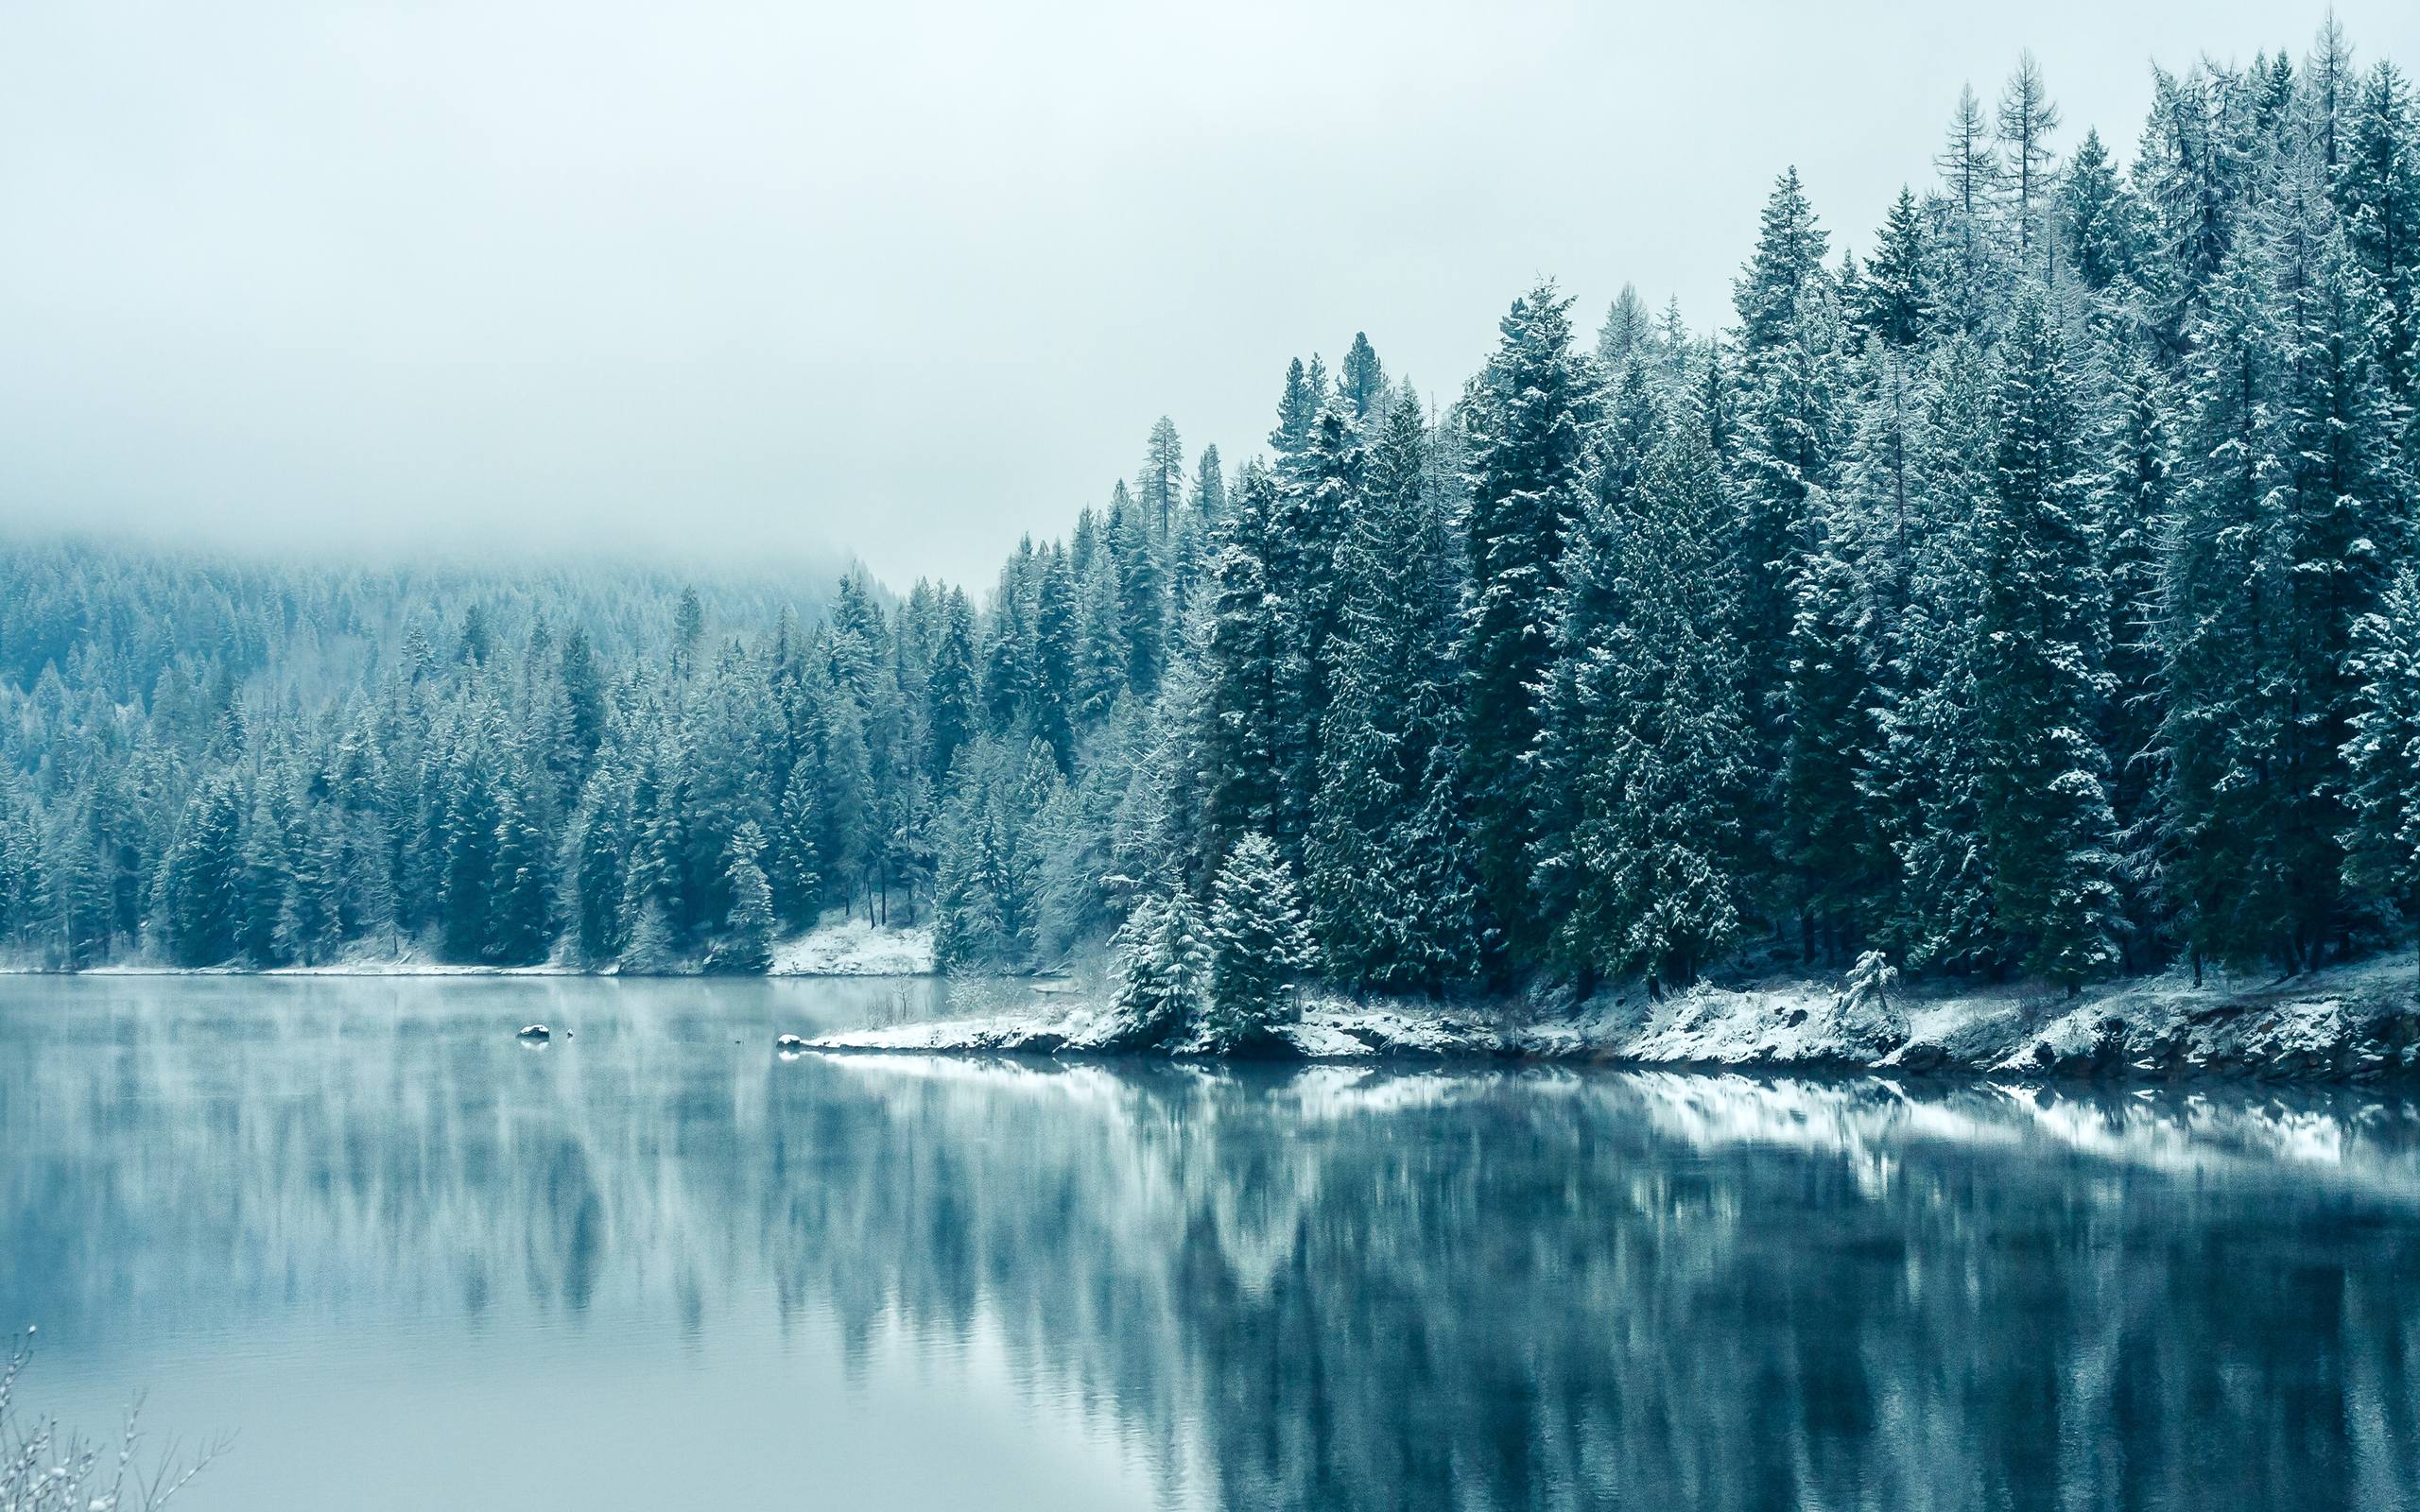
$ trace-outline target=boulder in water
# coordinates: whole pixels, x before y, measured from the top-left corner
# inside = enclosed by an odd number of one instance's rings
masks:
[[[786,1033],[777,1037],[775,1047],[778,1053],[786,1057],[799,1055],[806,1050],[807,1044],[804,1039],[796,1034]]]
[[[551,1040],[552,1032],[544,1023],[531,1023],[521,1028],[517,1033],[516,1039],[530,1042],[544,1042]]]

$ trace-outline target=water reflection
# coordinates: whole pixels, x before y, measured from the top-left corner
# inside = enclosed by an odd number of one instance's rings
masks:
[[[130,982],[0,987],[0,1314],[86,1343],[115,1369],[151,1374],[264,1328],[306,1365],[372,1351],[394,1324],[488,1341],[480,1360],[540,1400],[603,1359],[713,1353],[712,1382],[736,1395],[800,1392],[800,1363],[757,1343],[830,1330],[838,1391],[859,1394],[903,1351],[919,1386],[912,1436],[945,1459],[981,1416],[992,1354],[1008,1409],[1116,1447],[1164,1504],[1340,1507],[1962,1507],[2413,1506],[2420,1483],[2420,1116],[2410,1104],[2333,1095],[2061,1095],[1980,1086],[1913,1092],[1888,1085],[1545,1072],[1219,1072],[914,1059],[774,1059],[773,1031],[886,1011],[827,988]],[[516,1048],[510,1028],[536,1018],[575,1032],[541,1054]],[[243,1422],[274,1419],[293,1403],[272,1395],[226,1404]],[[918,1504],[918,1467],[899,1463],[894,1504]]]

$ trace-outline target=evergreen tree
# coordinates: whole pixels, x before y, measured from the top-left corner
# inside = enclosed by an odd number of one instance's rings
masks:
[[[1934,309],[1930,287],[1932,256],[1923,220],[1912,192],[1903,187],[1878,234],[1854,305],[1856,321],[1865,336],[1904,351],[1923,340],[1934,322]]]
[[[1134,497],[1143,519],[1163,541],[1170,535],[1184,495],[1184,484],[1182,443],[1174,424],[1165,415],[1155,422],[1147,443],[1146,459],[1137,477]]]
[[[1305,866],[1313,923],[1333,972],[1357,986],[1434,990],[1475,971],[1478,936],[1475,884],[1461,809],[1461,712],[1452,659],[1459,584],[1444,571],[1452,554],[1444,520],[1427,485],[1426,427],[1409,397],[1386,409],[1361,507],[1353,512],[1337,559],[1340,604],[1332,699],[1322,719]]]
[[[1862,784],[1895,867],[1897,892],[1883,912],[1881,934],[1910,966],[1959,971],[1989,970],[2003,964],[1989,856],[1979,843],[1981,773],[1977,728],[1978,682],[1972,627],[1981,610],[1974,564],[1981,549],[1974,531],[1994,486],[1994,385],[1979,349],[1962,337],[1953,337],[1929,367],[1906,472],[1911,487],[1893,531],[1905,576],[1878,691],[1879,751]]]
[[[2395,908],[2416,928],[2420,928],[2420,576],[2408,565],[2382,597],[2378,609],[2360,621],[2354,669],[2363,681],[2360,703],[2344,753],[2351,772],[2351,820],[2341,839],[2346,853],[2348,881],[2371,897]]]
[[[1121,499],[1114,501],[1107,523],[1106,544],[1117,574],[1122,633],[1129,652],[1129,687],[1138,697],[1149,698],[1156,691],[1165,669],[1167,651],[1167,579],[1157,542],[1147,530],[1140,515]]]
[[[1657,338],[1652,317],[1633,284],[1626,283],[1611,305],[1597,338],[1596,355],[1599,366],[1607,374],[1618,375],[1634,362],[1651,354]]]
[[[1387,393],[1387,381],[1383,367],[1364,333],[1357,332],[1340,369],[1337,398],[1356,425],[1367,424],[1374,419],[1373,411]]]
[[[973,607],[962,591],[953,589],[943,609],[942,628],[926,685],[926,771],[937,782],[946,777],[960,748],[973,734],[979,717],[977,675],[975,659],[976,629]]]
[[[733,902],[712,961],[717,970],[748,974],[762,974],[771,965],[774,920],[770,885],[757,858],[766,850],[766,839],[754,821],[745,821],[735,830],[728,847],[727,888]]]
[[[1147,895],[1137,904],[1114,941],[1119,974],[1113,1005],[1133,1021],[1139,1043],[1150,1044],[1166,1041],[1201,1017],[1208,1002],[1212,955],[1206,926],[1191,898],[1183,888],[1172,888],[1165,895]]]
[[[552,852],[529,774],[513,761],[497,793],[492,880],[488,888],[492,908],[483,953],[489,960],[507,965],[531,965],[545,959],[555,934],[551,890]]]
[[[607,747],[588,780],[569,828],[564,869],[568,877],[570,925],[579,958],[594,967],[610,963],[621,954],[627,939],[622,903],[627,886],[625,860],[632,796],[629,778],[619,765],[614,748]]]
[[[1739,318],[1739,350],[1754,374],[1767,352],[1782,345],[1797,328],[1800,299],[1822,275],[1827,241],[1804,193],[1796,169],[1792,166],[1778,180],[1764,210],[1754,256],[1735,284],[1735,301]]]
[[[2106,663],[2110,688],[2100,737],[2112,765],[2111,800],[2118,828],[2128,931],[2121,944],[2129,968],[2158,959],[2166,907],[2157,771],[2159,729],[2165,693],[2158,624],[2163,558],[2175,511],[2170,400],[2161,375],[2139,341],[2130,340],[2108,356],[2096,513],[2111,613]]]
[[[1815,544],[1798,567],[1793,584],[1794,617],[1789,641],[1781,787],[1781,838],[1802,931],[1802,954],[1811,958],[1820,943],[1825,961],[1835,964],[1859,941],[1860,921],[1869,915],[1877,880],[1872,873],[1879,850],[1864,798],[1863,785],[1875,763],[1876,670],[1867,585],[1844,553],[1844,530],[1819,520]]]
[[[1790,849],[1783,833],[1788,794],[1800,567],[1814,552],[1818,499],[1839,483],[1839,465],[1847,442],[1846,370],[1837,307],[1826,291],[1810,289],[1765,358],[1748,398],[1740,454],[1740,519],[1734,540],[1737,644],[1742,657],[1739,690],[1753,771],[1745,816],[1749,845],[1755,855],[1773,858],[1763,869],[1775,873]]]
[[[1070,690],[1078,720],[1087,724],[1098,721],[1115,707],[1130,687],[1130,652],[1125,637],[1119,583],[1107,553],[1097,553],[1078,588],[1080,629]],[[1188,533],[1196,527],[1196,518],[1188,513],[1182,528]]]
[[[562,767],[575,784],[586,780],[590,765],[603,737],[607,715],[606,691],[589,636],[584,629],[575,626],[563,640],[559,672],[566,705]]]
[[[2089,505],[2078,415],[2063,348],[2041,293],[2029,290],[2014,312],[1998,390],[1997,483],[1976,524],[1983,587],[1975,628],[1979,741],[1985,777],[1980,791],[1981,837],[1993,863],[1996,918],[2023,948],[2029,968],[2073,988],[2116,965],[2118,920],[2115,818],[2107,798],[2107,762],[2095,738],[2107,682],[2103,665],[2109,616]]]
[[[1239,477],[1236,500],[1220,530],[1203,644],[1204,684],[1199,763],[1207,779],[1203,821],[1205,849],[1222,854],[1235,838],[1248,832],[1267,833],[1280,821],[1287,775],[1278,743],[1294,714],[1291,696],[1301,683],[1288,618],[1272,586],[1271,560],[1279,550],[1279,498],[1274,478],[1257,464],[1248,464]]]
[[[1217,871],[1208,927],[1211,961],[1202,1039],[1209,1049],[1227,1051],[1247,1048],[1260,1040],[1289,1013],[1295,983],[1315,967],[1315,957],[1289,869],[1268,836],[1254,833],[1240,838]]]
[[[2334,192],[2342,206],[2348,247],[2377,294],[2380,305],[2376,321],[2379,361],[2394,393],[2408,404],[2420,398],[2420,120],[2416,120],[2411,87],[2394,64],[2381,60],[2361,82],[2342,160],[2333,176]]]
[[[282,807],[266,789],[255,798],[241,843],[240,913],[237,927],[237,948],[250,965],[274,968],[288,962],[284,944],[291,936],[293,868]],[[86,861],[79,849],[74,858],[79,863]]]
[[[1545,936],[1530,898],[1530,851],[1540,797],[1526,779],[1525,765],[1541,729],[1536,698],[1551,652],[1550,627],[1565,529],[1580,507],[1585,433],[1597,402],[1587,367],[1570,349],[1569,301],[1550,284],[1542,284],[1515,302],[1499,325],[1502,339],[1466,406],[1469,428],[1467,539],[1473,593],[1465,620],[1467,770],[1475,854],[1484,896],[1516,956],[1533,953]]]
[[[1280,477],[1290,480],[1292,465],[1306,448],[1311,427],[1324,395],[1324,384],[1315,379],[1317,358],[1309,370],[1298,357],[1289,364],[1279,402],[1277,421],[1269,438]]]
[[[1080,639],[1076,585],[1065,551],[1053,549],[1043,563],[1036,598],[1034,685],[1032,698],[1034,733],[1048,746],[1063,771],[1072,768],[1075,743],[1076,679]]]
[[[2137,254],[2135,243],[2134,209],[2125,185],[2096,131],[2088,131],[2072,157],[2059,192],[2061,228],[2068,268],[2088,291],[2100,293],[2133,273]]]
[[[1571,783],[1575,812],[1566,854],[1542,856],[1542,871],[1568,873],[1569,908],[1559,922],[1556,954],[1586,980],[1598,973],[1642,972],[1654,991],[1666,981],[1685,982],[1737,935],[1740,919],[1736,863],[1744,729],[1732,626],[1735,579],[1721,544],[1728,510],[1703,416],[1691,415],[1671,426],[1650,457],[1635,498],[1594,502],[1573,549],[1558,641],[1570,707],[1550,728],[1565,745],[1552,763]]]
[[[236,953],[240,893],[239,870],[245,812],[233,775],[220,773],[201,782],[185,804],[177,833],[163,859],[154,915],[165,925],[163,933],[166,954],[174,964],[190,967],[220,964]],[[33,915],[42,873],[21,858],[20,911]]]
[[[819,841],[824,830],[821,783],[810,756],[794,761],[783,788],[767,847],[766,861],[772,908],[782,923],[798,932],[814,925],[825,888],[820,867]]]

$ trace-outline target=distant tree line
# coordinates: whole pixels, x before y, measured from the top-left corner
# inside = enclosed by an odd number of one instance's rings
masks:
[[[1367,339],[1288,369],[1267,454],[1232,470],[1159,422],[1139,473],[1060,541],[1020,545],[984,603],[927,582],[895,601],[851,575],[814,619],[734,624],[685,597],[666,627],[599,644],[580,605],[414,601],[372,662],[298,694],[251,643],[199,643],[179,568],[74,557],[124,591],[34,635],[20,603],[58,605],[59,551],[15,551],[7,565],[8,787],[0,793],[0,920],[21,950],[78,965],[139,948],[180,962],[320,960],[363,940],[415,938],[454,958],[760,970],[774,937],[837,907],[932,923],[945,962],[1017,970],[1117,936],[1122,1002],[1165,1022],[1236,1040],[1305,977],[1364,991],[1444,992],[1536,977],[1681,984],[1751,948],[1832,968],[1874,951],[1912,971],[2083,981],[2189,960],[2307,969],[2377,947],[2420,905],[2420,590],[2412,558],[2420,378],[2420,136],[2410,85],[2390,62],[2358,66],[2332,23],[2307,56],[2162,73],[2131,163],[2088,132],[2069,149],[2039,69],[2023,60],[1994,109],[1962,95],[1927,188],[1903,190],[1858,258],[1833,254],[1793,170],[1774,186],[1725,332],[1702,335],[1624,290],[1589,343],[1551,284],[1513,301],[1487,368],[1440,403],[1388,374]],[[283,655],[309,650],[310,595],[268,571],[211,580],[232,624],[277,623]]]

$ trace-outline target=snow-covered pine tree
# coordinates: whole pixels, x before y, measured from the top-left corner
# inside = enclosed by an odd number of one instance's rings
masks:
[[[1798,618],[1797,580],[1815,541],[1815,498],[1838,485],[1840,462],[1849,438],[1847,367],[1838,304],[1817,270],[1805,285],[1789,319],[1772,328],[1772,343],[1756,361],[1746,400],[1739,451],[1740,523],[1733,537],[1737,643],[1742,657],[1740,692],[1754,775],[1745,819],[1750,852],[1763,861],[1757,902],[1788,908],[1797,889],[1784,876],[1789,846],[1784,833],[1792,704],[1793,635]]]
[[[444,767],[440,789],[441,862],[438,901],[442,948],[448,959],[465,963],[486,959],[495,872],[496,834],[501,815],[496,790],[495,756],[485,713],[471,716]]]
[[[293,870],[287,828],[287,805],[274,779],[264,776],[253,800],[241,845],[241,905],[236,926],[238,951],[256,968],[286,965],[285,942],[291,936]],[[88,849],[80,843],[61,850],[78,865],[72,877],[82,878],[91,860]]]
[[[2033,284],[2018,296],[2002,358],[1997,395],[1996,482],[1975,524],[1982,595],[1974,627],[1978,740],[1982,770],[1979,837],[1992,861],[1995,915],[2031,969],[2070,988],[2115,967],[2120,928],[2116,823],[2107,797],[2108,763],[2097,741],[2107,687],[2104,661],[2110,616],[2067,360],[2042,289]]]
[[[748,974],[762,974],[771,965],[774,921],[769,883],[758,858],[765,852],[767,841],[757,825],[752,820],[742,822],[733,833],[728,848],[727,887],[732,902],[723,923],[723,933],[711,958],[715,970]]]
[[[1929,364],[1909,459],[1909,508],[1893,520],[1893,541],[1903,541],[1908,583],[1891,637],[1891,662],[1881,670],[1880,753],[1865,782],[1870,807],[1896,860],[1899,886],[1885,913],[1884,936],[1910,966],[1963,971],[1989,969],[2000,963],[2000,937],[1993,918],[1989,858],[1978,842],[1979,786],[1972,627],[1979,612],[1974,526],[1993,482],[1992,373],[1978,346],[1954,335]]]
[[[1351,516],[1338,558],[1340,603],[1333,696],[1322,720],[1305,870],[1311,918],[1332,972],[1357,987],[1433,990],[1470,974],[1476,964],[1475,885],[1460,808],[1460,697],[1451,657],[1460,600],[1449,535],[1427,481],[1426,429],[1416,398],[1406,390],[1385,407],[1360,507]]]
[[[1100,719],[1128,691],[1131,677],[1129,649],[1125,640],[1119,586],[1113,562],[1106,551],[1095,553],[1078,587],[1080,630],[1071,687],[1077,719],[1087,724]],[[1179,528],[1181,534],[1194,527],[1190,510]]]
[[[1935,318],[1932,280],[1932,253],[1924,221],[1912,192],[1904,186],[1876,236],[1875,248],[1866,264],[1852,316],[1866,337],[1905,352],[1927,336]]]
[[[627,939],[623,903],[627,884],[625,861],[631,821],[631,783],[614,745],[602,746],[570,823],[563,869],[566,876],[572,939],[579,959],[594,967],[608,964],[619,954]]]
[[[1071,771],[1075,754],[1076,679],[1080,635],[1075,581],[1065,550],[1054,546],[1044,553],[1036,596],[1034,672],[1031,706],[1034,734],[1048,747],[1063,771]]]
[[[2072,156],[2057,191],[2059,224],[2066,269],[2088,291],[2099,295],[2132,274],[2139,257],[2137,214],[2130,191],[2097,132],[2089,129]]]
[[[1356,425],[1365,425],[1374,420],[1373,410],[1386,395],[1387,384],[1384,369],[1365,333],[1357,332],[1340,366],[1338,376],[1338,398]]]
[[[1990,121],[1970,86],[1962,86],[1942,147],[1934,159],[1942,186],[1928,206],[1935,223],[1929,237],[1938,257],[1933,284],[1937,315],[1947,330],[1979,338],[1991,328],[2003,300],[2010,270],[1998,212],[2008,169],[1996,149]]]
[[[1320,405],[1291,483],[1282,492],[1271,558],[1273,593],[1284,616],[1295,682],[1287,692],[1287,719],[1271,730],[1275,757],[1283,776],[1283,797],[1271,835],[1290,863],[1301,855],[1320,780],[1320,730],[1329,705],[1337,663],[1344,653],[1339,638],[1345,592],[1339,558],[1363,495],[1367,457],[1359,428],[1344,400],[1333,396]]]
[[[488,960],[504,965],[527,965],[544,960],[555,936],[552,886],[554,850],[544,828],[543,807],[533,776],[516,756],[509,756],[497,785],[496,820],[489,893],[492,914],[482,953]]]
[[[1119,972],[1113,1005],[1131,1020],[1137,1044],[1156,1044],[1182,1034],[1201,1015],[1209,1001],[1212,952],[1205,922],[1188,892],[1180,886],[1143,896],[1114,940]]]
[[[1235,501],[1219,531],[1201,648],[1203,674],[1198,763],[1206,779],[1202,818],[1204,853],[1221,856],[1236,838],[1248,832],[1269,833],[1280,823],[1285,791],[1279,746],[1294,714],[1292,696],[1301,682],[1289,615],[1272,582],[1271,561],[1280,549],[1278,518],[1281,506],[1276,482],[1266,468],[1251,462],[1240,474]]]
[[[1862,789],[1876,760],[1877,682],[1874,662],[1882,649],[1868,642],[1876,627],[1865,580],[1853,563],[1850,533],[1828,494],[1810,500],[1815,544],[1798,564],[1792,586],[1794,616],[1788,646],[1784,743],[1782,748],[1780,834],[1791,902],[1799,917],[1802,959],[1818,953],[1834,965],[1861,940],[1861,925],[1876,904],[1877,839]]]
[[[2110,799],[2118,824],[2126,931],[2120,941],[2122,963],[2131,968],[2159,959],[2166,907],[2157,746],[2165,695],[2158,625],[2162,556],[2174,524],[2172,401],[2141,335],[2128,321],[2116,324],[2096,372],[2100,389],[2095,508],[2111,612],[2105,665],[2110,686],[2099,738],[2111,762]]]
[[[1789,340],[1799,322],[1799,302],[1809,286],[1822,279],[1829,238],[1817,222],[1794,165],[1779,177],[1764,209],[1754,253],[1733,288],[1738,318],[1738,351],[1751,378],[1761,372],[1765,357]]]
[[[2412,928],[2420,929],[2420,576],[2408,564],[2373,610],[2359,623],[2353,668],[2363,683],[2359,709],[2344,753],[2351,772],[2350,822],[2342,838],[2347,860],[2347,880],[2370,898],[2400,912]]]
[[[1740,926],[1737,849],[1746,745],[1734,626],[1736,580],[1723,538],[1730,514],[1703,415],[1688,414],[1669,424],[1646,464],[1634,498],[1594,499],[1572,549],[1558,643],[1568,703],[1551,728],[1576,795],[1567,855],[1542,857],[1545,869],[1568,873],[1569,910],[1559,921],[1555,954],[1582,976],[1638,971],[1655,991],[1665,982],[1685,982],[1737,936]]]
[[[936,783],[945,779],[961,747],[973,736],[981,716],[979,680],[976,659],[977,632],[974,608],[962,590],[952,588],[943,606],[942,630],[926,684],[925,712],[925,771]]]
[[[2273,747],[2262,764],[2274,814],[2271,833],[2292,961],[2316,965],[2319,951],[2343,942],[2341,836],[2348,817],[2343,757],[2361,687],[2354,663],[2354,626],[2375,607],[2410,547],[2411,524],[2396,473],[2391,403],[2379,364],[2377,299],[2351,255],[2317,159],[2297,151],[2254,222],[2272,247],[2280,389],[2263,415],[2264,562],[2262,681],[2278,700]]]
[[[1534,956],[1549,928],[1532,905],[1529,883],[1537,796],[1525,768],[1539,733],[1538,694],[1552,652],[1550,628],[1565,531],[1581,507],[1586,433],[1598,404],[1591,365],[1572,351],[1567,300],[1552,284],[1543,284],[1516,301],[1500,323],[1500,343],[1465,404],[1469,504],[1465,532],[1472,587],[1461,657],[1466,671],[1468,792],[1477,865],[1487,903],[1515,958]]]
[[[618,972],[628,975],[659,975],[671,973],[679,968],[682,961],[663,902],[651,896],[638,908],[628,929],[626,945],[619,958]]]
[[[1115,489],[1106,525],[1104,543],[1117,573],[1122,631],[1129,656],[1129,686],[1138,697],[1149,698],[1156,690],[1165,669],[1167,648],[1167,579],[1160,541],[1149,526],[1140,509],[1127,502],[1122,483]]]
[[[1317,967],[1316,953],[1303,917],[1291,871],[1268,835],[1251,833],[1238,839],[1217,871],[1207,931],[1211,951],[1208,1005],[1201,1021],[1204,1046],[1223,1052],[1248,1048],[1261,1040],[1291,1010],[1295,985]]]
[[[1171,533],[1184,494],[1184,482],[1182,441],[1171,419],[1163,415],[1155,421],[1147,441],[1145,460],[1137,475],[1134,496],[1143,521],[1163,541]]]
[[[1633,284],[1626,283],[1610,305],[1597,337],[1596,355],[1600,369],[1609,376],[1618,375],[1635,360],[1650,360],[1658,338],[1653,317]]]
[[[2333,164],[2333,190],[2342,213],[2347,243],[2379,299],[2376,323],[2379,358],[2393,393],[2408,405],[2420,396],[2420,114],[2415,114],[2412,88],[2398,67],[2381,59],[2360,81],[2341,156]]]
[[[1294,464],[1307,447],[1310,427],[1325,396],[1325,384],[1314,376],[1318,360],[1315,356],[1311,370],[1298,358],[1291,360],[1281,390],[1277,421],[1268,438],[1280,481],[1290,481]]]

